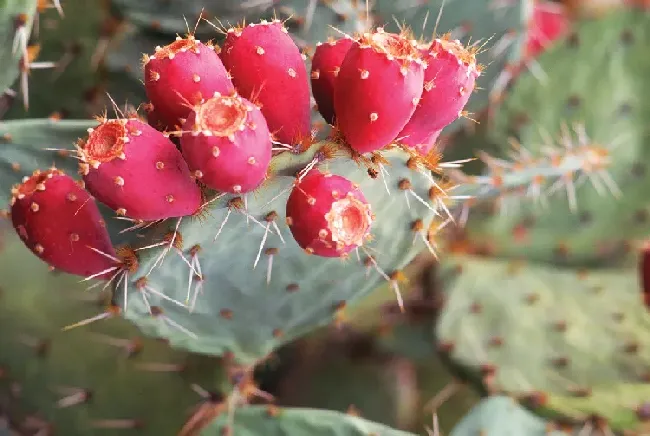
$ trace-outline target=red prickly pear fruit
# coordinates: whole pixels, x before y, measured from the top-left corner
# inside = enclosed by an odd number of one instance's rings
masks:
[[[434,131],[428,138],[428,142],[424,143],[413,146],[418,153],[422,156],[428,155],[436,146],[436,142],[441,134],[442,130]]]
[[[346,37],[336,40],[332,40],[325,43],[318,43],[312,59],[311,76],[312,93],[316,102],[318,111],[328,124],[335,125],[334,97],[335,81],[345,56],[350,48],[355,43],[352,38]]]
[[[419,149],[430,149],[441,130],[459,117],[460,113],[467,103],[475,87],[475,80],[480,74],[480,69],[476,62],[475,53],[465,48],[458,40],[453,41],[443,38],[434,40],[428,49],[421,50],[428,65],[424,79],[423,92],[418,105],[410,120],[398,135],[400,143]]]
[[[400,34],[386,33],[379,27],[375,33],[364,33],[348,51],[340,68],[334,93],[334,104],[338,127],[348,144],[359,153],[373,152],[381,149],[392,143],[409,120],[415,111],[423,91],[425,64],[419,51],[415,46],[415,42]]]
[[[173,42],[163,47],[157,47],[154,54],[144,58],[144,79],[146,94],[155,108],[157,120],[165,127],[160,130],[175,130],[181,125],[192,109],[192,105],[198,104],[203,98],[209,98],[215,92],[228,94],[234,91],[234,86],[213,45],[209,43],[204,44],[191,35],[184,39],[179,37]]]
[[[138,220],[150,221],[190,215],[197,211],[201,206],[202,200],[201,190],[192,177],[188,167],[177,147],[163,134],[139,119],[124,119],[102,120],[98,126],[89,130],[89,136],[77,144],[78,153],[81,161],[80,170],[88,191],[100,201],[121,215]]]
[[[537,1],[534,6],[532,16],[529,22],[525,52],[528,59],[534,58],[546,49],[555,41],[564,35],[570,27],[570,23],[567,11],[563,4],[546,1]]]
[[[342,257],[363,244],[365,239],[369,234],[374,217],[369,204],[357,185],[342,176],[321,172],[316,169],[309,172],[302,180],[298,180],[289,196],[286,207],[287,222],[296,241],[307,253],[325,257]]]
[[[247,193],[258,187],[265,179],[272,155],[272,147],[271,136],[265,119],[259,108],[244,98],[237,95],[231,96],[216,95],[194,108],[183,127],[184,132],[181,138],[181,149],[185,159],[196,178],[209,187],[219,191],[234,193]]]
[[[11,218],[13,226],[24,244],[37,256],[51,266],[66,273],[88,277],[115,267],[117,263],[107,256],[116,256],[103,220],[95,201],[74,179],[57,169],[52,169],[42,172],[37,170],[29,177],[25,177],[22,183],[13,187],[11,205]],[[97,278],[107,279],[111,271]],[[101,251],[105,256],[88,247]]]
[[[264,20],[257,24],[250,24],[243,28],[230,28],[220,54],[221,59],[233,78],[233,82],[240,95],[260,106],[270,131],[278,141],[290,144],[296,144],[311,138],[310,121],[311,108],[309,82],[303,57],[282,23],[278,19],[270,22]]]

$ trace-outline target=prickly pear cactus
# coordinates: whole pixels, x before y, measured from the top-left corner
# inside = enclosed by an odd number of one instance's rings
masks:
[[[20,62],[25,56],[27,47],[31,32],[33,18],[37,8],[37,0],[3,0],[0,4],[0,61],[3,66],[2,71],[0,71],[0,94],[12,86],[20,71]]]
[[[646,190],[649,174],[646,167],[648,133],[645,121],[650,113],[646,99],[638,97],[647,93],[647,76],[650,72],[650,60],[643,54],[650,41],[650,17],[624,9],[580,25],[574,36],[541,55],[538,60],[548,79],[541,84],[532,74],[520,78],[495,121],[495,141],[504,145],[508,136],[515,135],[522,146],[511,151],[518,161],[517,167],[524,170],[534,161],[530,155],[552,159],[555,153],[568,153],[578,156],[590,155],[581,174],[570,173],[558,182],[540,179],[527,190],[528,198],[523,199],[518,191],[503,196],[497,204],[497,210],[480,213],[476,209],[470,216],[467,235],[472,244],[486,247],[490,254],[571,265],[617,263],[625,260],[635,239],[647,236],[648,207]],[[496,180],[506,169],[498,160],[491,160],[489,176]],[[509,151],[505,149],[495,157],[504,157]],[[576,69],[576,62],[589,67]]]
[[[252,406],[237,411],[234,416],[234,423],[233,430],[235,434],[245,436],[256,436],[262,434],[308,434],[316,436],[324,436],[333,434],[348,436],[364,436],[370,434],[377,434],[389,436],[415,436],[411,433],[397,430],[357,417],[348,415],[342,413],[315,409],[291,408],[286,409],[272,407]],[[207,427],[201,434],[207,436],[217,434],[227,425],[226,417],[222,416]]]
[[[470,2],[466,1],[458,2],[435,0],[418,1],[412,0],[402,2],[391,0],[378,0],[375,5],[374,12],[380,22],[388,24],[386,29],[394,29],[398,23],[408,25],[417,36],[428,38],[435,32],[439,35],[451,32],[452,37],[462,40],[464,43],[482,47],[477,55],[477,61],[485,67],[476,81],[477,89],[465,109],[473,114],[483,111],[490,102],[499,103],[506,85],[513,79],[514,67],[521,62],[529,24],[533,10],[533,0],[521,0],[501,2],[493,1]],[[446,128],[445,132],[453,131],[471,120],[459,119]],[[469,118],[477,118],[474,114]]]
[[[485,436],[509,435],[532,436],[559,436],[568,434],[562,431],[550,430],[548,423],[532,414],[516,403],[514,399],[503,396],[493,396],[485,399],[473,408],[453,429],[449,436],[470,436],[478,434]]]
[[[603,416],[612,428],[619,430],[639,430],[643,428],[643,416],[635,412],[650,396],[649,372],[650,362],[650,317],[642,303],[635,270],[576,270],[482,258],[457,256],[446,259],[436,279],[444,290],[446,303],[435,326],[439,349],[457,366],[488,391],[505,392],[528,400],[533,408],[543,414],[567,416],[581,421],[593,413]],[[626,400],[615,405],[622,397]]]
[[[229,389],[225,366],[216,358],[190,354],[171,349],[165,343],[141,336],[128,322],[121,320],[62,333],[60,328],[74,318],[94,315],[105,303],[98,293],[84,290],[87,286],[71,276],[53,273],[27,250],[9,226],[2,222],[0,229],[2,244],[0,256],[0,330],[0,405],[12,418],[17,430],[29,432],[97,435],[120,431],[129,434],[137,431],[144,435],[172,434],[180,429],[192,413],[194,407],[207,400],[198,394],[206,391],[227,394]]]

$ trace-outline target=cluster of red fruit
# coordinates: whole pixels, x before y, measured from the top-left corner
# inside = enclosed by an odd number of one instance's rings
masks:
[[[310,83],[303,56],[280,21],[263,22],[229,30],[222,48],[200,41],[191,36],[177,40],[144,58],[145,88],[150,101],[146,106],[148,123],[135,115],[117,119],[102,119],[77,146],[83,183],[78,183],[57,169],[37,172],[14,188],[11,213],[14,226],[27,246],[51,266],[72,274],[105,278],[116,268],[117,257],[94,198],[125,218],[145,222],[198,214],[206,203],[201,185],[223,193],[242,195],[257,189],[268,176],[275,143],[300,152],[311,140],[310,110]],[[405,35],[379,30],[318,45],[314,54],[311,73],[311,86],[318,109],[327,122],[335,126],[348,147],[358,153],[376,152],[394,143],[425,154],[433,147],[440,130],[458,117],[473,90],[479,71],[473,54],[456,41],[440,38],[424,46]],[[309,253],[331,257],[343,256],[362,244],[374,220],[369,205],[357,186],[342,176],[324,173],[312,166],[299,174],[286,205],[287,222],[297,243]]]

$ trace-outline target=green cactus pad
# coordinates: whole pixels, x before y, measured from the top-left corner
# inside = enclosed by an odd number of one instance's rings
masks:
[[[2,0],[0,3],[0,64],[2,67],[0,70],[0,93],[11,87],[18,76],[19,72],[19,62],[22,56],[22,53],[18,46],[14,53],[14,45],[16,33],[16,19],[20,14],[24,14],[27,18],[24,37],[27,42],[29,39],[33,17],[36,11],[37,4],[37,0]]]
[[[436,334],[439,346],[449,360],[472,380],[489,391],[504,391],[520,397],[529,397],[537,402],[546,397],[556,399],[542,405],[564,416],[573,400],[585,414],[600,413],[614,425],[628,422],[617,418],[620,409],[608,407],[617,388],[635,393],[625,397],[632,403],[621,402],[620,407],[639,407],[642,398],[650,398],[650,316],[642,302],[636,270],[583,270],[563,269],[481,258],[457,256],[446,259],[436,279],[444,290],[446,303],[436,325]],[[574,397],[585,397],[584,401]]]
[[[276,347],[332,320],[343,306],[352,303],[386,281],[386,277],[406,266],[416,254],[426,248],[423,230],[419,235],[410,228],[420,218],[425,229],[434,217],[434,205],[425,206],[409,192],[397,187],[404,178],[411,182],[413,192],[427,204],[432,177],[406,167],[408,155],[396,149],[385,153],[391,164],[386,166],[387,176],[370,177],[365,166],[354,162],[348,157],[336,157],[321,163],[320,167],[359,183],[376,216],[372,231],[375,239],[368,244],[367,252],[360,251],[359,261],[353,253],[347,261],[310,256],[295,243],[285,223],[285,205],[295,173],[310,163],[322,144],[316,144],[308,152],[297,156],[286,153],[273,159],[274,179],[247,198],[248,212],[258,223],[235,210],[231,212],[217,241],[213,241],[229,210],[224,199],[209,206],[205,217],[183,218],[179,228],[185,260],[191,260],[190,249],[196,245],[202,247],[197,256],[204,279],[201,294],[193,293],[197,282],[192,283],[192,300],[196,301],[193,312],[170,301],[186,303],[190,267],[174,249],[168,252],[162,265],[152,269],[159,255],[166,250],[166,246],[140,251],[140,268],[130,279],[126,316],[150,334],[167,338],[175,346],[202,353],[217,355],[232,353],[241,364],[252,364],[264,357]],[[42,148],[64,148],[83,135],[92,122],[35,120],[0,123],[0,135],[8,132],[10,141],[1,145],[0,164],[7,179],[2,184],[6,197],[11,186],[35,169],[50,167],[58,153]],[[143,237],[133,232],[117,233],[128,226],[104,210],[114,244],[128,243],[135,248],[159,243],[164,235],[175,228],[177,220],[164,223]],[[287,245],[278,236],[275,226],[271,226],[259,263],[254,270],[253,265],[265,232],[265,216],[272,211],[278,214],[276,222]],[[154,291],[144,292],[136,291],[136,281],[150,272],[148,285],[168,298],[159,300]],[[70,158],[53,162],[74,177],[76,171],[76,159]],[[165,312],[163,317],[152,318],[143,298],[146,293],[149,303],[162,306]],[[267,286],[267,274],[270,256],[264,251],[269,248],[279,249],[273,257],[271,280]],[[369,255],[374,256],[382,274],[368,262]],[[123,304],[123,289],[118,289],[115,296],[118,303]],[[169,319],[180,325],[180,329],[170,327]],[[17,162],[21,171],[12,170]],[[182,328],[190,329],[189,336]]]
[[[380,177],[372,179],[365,169],[348,158],[336,158],[322,163],[320,167],[359,183],[376,216],[373,228],[374,241],[368,245],[367,252],[359,250],[359,259],[353,252],[347,260],[324,258],[306,254],[294,241],[284,221],[286,200],[296,171],[309,163],[318,146],[309,152],[295,157],[285,154],[275,159],[277,174],[265,187],[248,197],[248,213],[263,225],[247,219],[241,212],[231,209],[222,201],[210,206],[210,215],[204,220],[184,218],[179,227],[186,259],[190,259],[189,249],[198,244],[201,248],[198,258],[205,282],[192,313],[177,304],[186,302],[190,267],[173,249],[169,252],[163,265],[153,268],[164,247],[141,251],[140,270],[131,277],[126,316],[150,334],[169,338],[173,346],[204,353],[220,355],[230,351],[243,364],[250,364],[262,358],[278,346],[332,320],[341,308],[366,295],[387,280],[367,260],[372,254],[383,272],[388,275],[405,267],[416,254],[426,248],[422,239],[411,230],[412,223],[419,219],[427,225],[435,214],[409,193],[398,188],[402,179],[410,180],[414,190],[421,199],[428,199],[429,179],[423,174],[408,168],[406,154],[396,149],[383,154],[391,163],[387,168],[386,187]],[[170,318],[192,331],[191,335],[172,329],[150,314],[146,303],[136,288],[136,281],[153,269],[147,280],[151,287],[168,297],[167,301],[159,301]],[[286,243],[270,231],[256,269],[252,269],[265,232],[265,215],[273,211],[279,215],[276,221]],[[176,220],[153,231],[142,245],[158,242],[176,226]],[[273,257],[271,281],[267,285],[267,274],[271,259],[264,251],[269,248],[279,249]],[[212,240],[224,222],[229,210],[232,211],[217,241]],[[122,290],[117,289],[116,294],[119,304],[123,303]],[[159,298],[149,292],[150,302],[158,302]]]
[[[418,36],[430,39],[434,31],[439,35],[452,31],[452,36],[468,44],[486,45],[477,56],[477,61],[485,67],[480,76],[476,81],[476,88],[464,109],[472,113],[479,113],[487,107],[490,100],[490,94],[507,76],[502,76],[506,67],[521,62],[522,50],[529,19],[532,15],[533,2],[529,0],[520,0],[499,2],[495,1],[446,1],[437,28],[435,23],[444,0],[407,1],[377,0],[374,10],[380,22],[388,23],[387,30],[397,31],[397,22],[407,25]],[[460,118],[443,130],[450,132],[471,121]]]
[[[56,434],[79,435],[134,434],[151,435],[175,434],[189,417],[194,407],[203,400],[191,387],[194,383],[206,390],[227,394],[229,387],[224,368],[218,359],[190,354],[171,349],[163,342],[141,337],[137,329],[125,321],[117,319],[65,332],[60,329],[74,319],[99,314],[103,306],[96,292],[86,291],[87,283],[80,284],[78,278],[50,273],[47,267],[26,249],[10,227],[3,222],[0,226],[0,239],[3,245],[0,255],[0,372],[0,403],[5,408],[5,401],[9,400],[6,411],[20,430],[27,431],[27,424],[40,421],[43,428],[54,428]],[[83,395],[90,395],[86,402]]]
[[[383,436],[414,436],[413,434],[398,430],[360,418],[337,412],[303,408],[271,408],[260,406],[252,406],[237,410],[234,415],[234,424],[233,433],[239,436],[253,436],[266,435],[271,436],[294,435],[327,436],[335,435],[340,436],[366,436],[375,434]],[[227,424],[227,417],[224,413],[201,433],[202,436],[214,436],[221,435]]]
[[[512,398],[501,396],[496,396],[485,399],[473,408],[453,429],[449,436],[473,436],[477,435],[486,436],[558,436],[567,434],[559,431],[549,431],[548,423],[532,414],[515,402]]]
[[[495,140],[505,145],[508,135],[515,135],[527,150],[537,156],[547,142],[539,131],[546,131],[562,153],[560,140],[563,124],[567,125],[573,145],[579,136],[571,130],[573,124],[582,124],[591,145],[608,147],[610,163],[605,165],[605,169],[620,191],[609,189],[607,181],[593,169],[590,176],[598,181],[601,193],[583,175],[581,185],[576,188],[577,207],[572,214],[564,187],[547,198],[546,206],[516,195],[504,196],[504,213],[491,216],[476,210],[467,227],[471,243],[488,246],[490,253],[498,256],[519,257],[568,265],[604,264],[623,261],[629,251],[630,241],[648,236],[648,206],[647,193],[650,171],[647,167],[650,133],[646,125],[650,115],[650,105],[645,97],[650,91],[647,78],[650,73],[650,59],[646,53],[650,40],[650,16],[632,11],[616,11],[601,18],[581,24],[574,35],[542,55],[537,59],[549,78],[544,85],[531,75],[525,75],[520,78],[495,121]],[[604,155],[592,162],[605,162]],[[506,157],[505,150],[496,157]]]

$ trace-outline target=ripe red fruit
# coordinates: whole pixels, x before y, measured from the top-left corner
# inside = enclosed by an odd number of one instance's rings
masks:
[[[424,58],[428,65],[424,78],[423,92],[417,108],[408,122],[398,135],[399,141],[403,144],[420,149],[430,149],[441,130],[459,117],[460,113],[468,101],[475,87],[475,81],[480,73],[476,61],[474,52],[467,49],[457,40],[435,39],[428,49],[422,50]]]
[[[324,173],[314,168],[295,185],[287,201],[286,210],[287,222],[298,245],[309,253],[325,257],[341,257],[363,244],[369,233],[373,218],[370,206],[358,186],[342,176]]]
[[[157,47],[153,55],[145,56],[144,75],[144,82],[147,95],[156,112],[156,117],[164,128],[168,130],[176,130],[183,122],[191,110],[191,106],[198,103],[204,98],[209,98],[215,92],[227,94],[235,90],[226,70],[213,46],[209,43],[204,44],[197,40],[192,35],[185,39],[179,37],[172,43],[164,47]]]
[[[181,139],[182,152],[196,178],[207,186],[216,190],[233,193],[244,193],[252,191],[262,183],[266,175],[272,155],[272,144],[267,123],[259,108],[240,96],[220,96],[216,95],[195,108],[188,118],[183,128],[184,133]]]
[[[542,52],[556,40],[566,33],[570,25],[568,15],[564,4],[546,1],[537,1],[534,6],[532,16],[529,25],[526,44],[526,58],[533,58]]]
[[[220,56],[233,78],[233,82],[239,93],[248,100],[260,105],[270,131],[278,141],[294,145],[310,137],[310,96],[309,83],[303,57],[282,23],[278,19],[271,22],[264,21],[241,28],[229,28]]]
[[[30,250],[49,265],[66,273],[87,277],[115,267],[117,262],[87,247],[91,247],[115,258],[115,253],[95,200],[69,176],[56,169],[51,169],[43,172],[37,171],[12,188],[11,213],[12,224],[23,242]],[[109,272],[98,278],[108,278]]]
[[[334,97],[335,81],[339,73],[340,67],[349,49],[354,43],[353,39],[346,37],[336,40],[332,40],[325,43],[318,43],[312,59],[311,74],[312,93],[316,102],[318,110],[322,117],[330,124],[334,125],[335,120],[334,101]]]
[[[338,127],[350,146],[358,152],[363,153],[379,150],[393,142],[415,111],[423,90],[425,64],[421,61],[421,55],[414,43],[403,35],[387,33],[380,28],[374,33],[365,33],[347,52],[339,72],[334,93],[334,104]]]
[[[89,192],[99,200],[120,214],[133,219],[148,221],[191,215],[199,209],[202,203],[201,190],[193,179],[186,163],[175,145],[160,132],[137,118],[123,119],[105,120],[89,132],[87,139],[78,143],[78,153],[81,160],[80,169]]]

